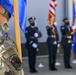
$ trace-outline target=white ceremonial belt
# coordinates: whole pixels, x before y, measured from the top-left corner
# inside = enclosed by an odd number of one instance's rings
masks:
[[[67,36],[61,36],[69,39],[73,38],[69,35]]]
[[[72,37],[71,36],[67,36],[67,38],[71,39]]]
[[[68,39],[68,43],[71,43],[73,41],[69,40]]]
[[[55,38],[56,38],[56,35],[52,35],[48,37]]]

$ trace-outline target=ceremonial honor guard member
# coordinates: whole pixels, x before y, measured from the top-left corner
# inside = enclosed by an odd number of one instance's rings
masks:
[[[35,17],[31,17],[28,19],[30,26],[26,27],[25,35],[27,42],[26,40],[26,45],[28,52],[29,66],[31,74],[32,73],[36,73],[37,71],[35,68],[36,60],[36,56],[38,48],[38,38],[40,38],[42,36],[41,33],[38,28],[35,24],[36,18]]]
[[[72,29],[69,24],[69,19],[65,18],[63,19],[64,25],[63,24],[60,28],[62,36],[62,44],[64,52],[63,56],[64,54],[63,58],[64,56],[64,62],[65,68],[70,69],[68,68],[72,68],[70,64],[71,51],[72,43],[72,38],[73,40],[72,36],[71,32],[72,34]]]
[[[49,54],[49,69],[52,70],[57,70],[55,67],[56,57],[57,51],[57,47],[59,39],[57,31],[57,27],[54,25],[57,23],[52,23],[48,26],[46,26],[47,34],[48,35],[47,42]]]

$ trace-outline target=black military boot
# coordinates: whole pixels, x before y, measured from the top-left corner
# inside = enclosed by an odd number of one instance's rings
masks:
[[[31,68],[30,73],[36,73],[39,72],[35,69],[32,69]]]

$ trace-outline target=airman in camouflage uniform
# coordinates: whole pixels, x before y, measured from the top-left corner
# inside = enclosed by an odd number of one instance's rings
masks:
[[[10,13],[1,6],[0,7],[0,75],[24,75],[23,68],[22,67],[22,63],[19,57],[16,46],[15,42],[12,36],[10,36],[7,32],[9,28],[7,24],[8,21],[11,17]]]

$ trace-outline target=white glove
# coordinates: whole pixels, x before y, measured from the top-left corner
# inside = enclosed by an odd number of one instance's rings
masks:
[[[72,46],[73,48],[74,44],[72,44]]]
[[[60,47],[60,44],[56,45],[59,47]]]
[[[33,43],[32,46],[33,48],[37,48],[37,44],[35,43]]]
[[[34,33],[34,36],[37,37],[38,37],[38,33]]]
[[[54,25],[57,26],[57,22],[54,22]]]
[[[76,30],[76,28],[75,24],[74,26],[72,26],[73,31],[75,28]]]

